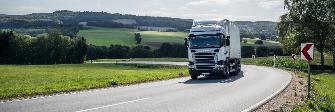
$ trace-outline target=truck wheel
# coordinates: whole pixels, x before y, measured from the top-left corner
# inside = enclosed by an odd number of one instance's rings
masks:
[[[198,75],[191,75],[191,79],[196,80],[198,77]]]
[[[234,70],[233,75],[238,75],[240,73],[241,69],[239,61],[236,60],[235,63],[235,72]]]
[[[223,78],[227,78],[231,75],[228,74],[230,73],[229,68],[230,67],[226,66],[224,68]]]

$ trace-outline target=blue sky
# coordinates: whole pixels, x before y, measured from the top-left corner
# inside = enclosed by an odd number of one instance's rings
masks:
[[[90,11],[103,11],[113,13],[132,14],[137,15],[160,16],[174,17],[192,19],[208,19],[225,18],[236,21],[238,20],[259,21],[278,21],[279,16],[283,14],[285,11],[283,7],[283,0],[0,0],[0,14],[27,14],[35,12],[52,12],[56,10]]]

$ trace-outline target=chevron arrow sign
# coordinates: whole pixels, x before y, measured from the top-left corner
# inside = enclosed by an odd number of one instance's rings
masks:
[[[312,43],[302,43],[301,46],[301,59],[309,61],[313,60],[313,56],[314,44]]]

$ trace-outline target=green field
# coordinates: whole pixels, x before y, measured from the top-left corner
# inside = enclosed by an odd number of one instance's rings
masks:
[[[91,27],[88,29],[84,30],[80,30],[79,34],[77,35],[85,37],[87,40],[88,44],[91,44],[101,46],[109,46],[112,44],[116,45],[120,45],[135,46],[136,42],[134,38],[134,33],[140,33],[142,37],[142,44],[144,45],[148,45],[152,47],[157,48],[163,43],[165,42],[172,43],[176,43],[183,44],[184,40],[184,39],[187,35],[186,33],[182,32],[167,32],[147,31],[138,31],[134,29],[120,28],[107,28]]]
[[[88,44],[91,44],[101,46],[110,46],[111,44],[118,45],[134,46],[136,45],[136,41],[134,39],[134,33],[140,33],[142,37],[142,45],[146,45],[150,46],[154,48],[158,48],[163,42],[174,43],[183,44],[184,40],[184,39],[187,35],[187,33],[183,32],[169,32],[147,31],[138,31],[134,29],[122,28],[110,28],[92,27],[88,27],[90,28],[84,30],[80,30],[78,35],[81,36],[85,37],[87,40]],[[246,38],[247,42],[248,43],[242,43],[242,46],[282,46],[280,45],[282,44],[269,41],[264,41],[264,45],[258,45],[254,44],[256,40],[254,39],[250,39]]]
[[[76,64],[70,65],[64,64],[66,65],[0,65],[0,99],[5,99],[23,97],[38,95],[42,95],[55,93],[64,92],[87,89],[108,87],[115,85],[124,85],[143,82],[168,79],[173,78],[186,76],[188,75],[186,67],[174,66],[165,66],[137,65],[125,65],[103,64]]]

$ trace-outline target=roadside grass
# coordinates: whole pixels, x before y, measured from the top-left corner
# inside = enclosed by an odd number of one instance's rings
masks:
[[[184,39],[187,35],[187,33],[181,32],[168,32],[148,31],[137,31],[136,29],[120,28],[107,28],[95,27],[91,27],[89,28],[84,30],[80,30],[78,34],[80,36],[84,36],[87,40],[88,44],[91,44],[101,46],[110,46],[111,44],[115,45],[136,46],[136,42],[134,38],[134,33],[140,33],[142,37],[142,45],[146,45],[150,46],[154,48],[158,48],[161,44],[166,42],[169,43],[174,43],[183,44],[184,40]]]
[[[175,62],[188,62],[188,59],[186,58],[133,58],[131,59],[98,59],[93,61],[96,62],[114,62],[129,61],[160,61]],[[90,61],[87,61],[87,63],[90,63]]]
[[[87,89],[100,88],[121,85],[125,85],[144,82],[157,80],[161,80],[174,78],[188,76],[187,69],[188,68],[181,66],[145,65],[126,65],[104,64],[79,64],[75,65],[67,64],[62,65],[0,65],[0,99],[3,100],[14,98],[26,97],[39,95],[43,95],[57,93],[74,91]]]
[[[296,55],[296,60],[294,60],[289,56],[278,56],[276,62],[276,66],[278,67],[294,69],[301,70],[306,70],[308,65],[308,63],[304,60],[301,59],[299,55],[297,57]],[[242,58],[241,60],[242,64],[252,65],[269,66],[273,66],[274,61],[273,60],[273,56],[269,56],[271,57],[259,57],[254,59],[250,58]],[[332,65],[332,60],[330,57],[326,57],[325,60],[325,65]],[[319,65],[320,61],[320,58],[315,58],[311,63],[314,65]]]
[[[312,87],[313,93],[312,98],[311,100],[307,100],[305,104],[295,106],[293,110],[293,112],[334,112],[335,110],[335,87],[334,89],[335,81],[335,73],[330,73],[324,72],[326,73],[318,72],[313,72],[312,75]],[[299,74],[302,74],[306,76],[307,74],[306,72],[302,72]]]

